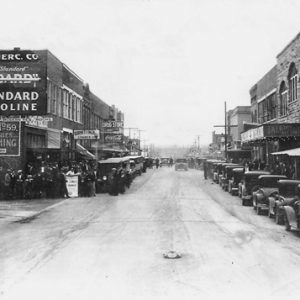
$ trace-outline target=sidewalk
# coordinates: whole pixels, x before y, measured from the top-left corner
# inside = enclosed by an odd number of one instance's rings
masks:
[[[8,200],[0,201],[0,224],[11,222],[15,222],[30,219],[60,204],[67,199],[61,198],[59,199],[43,199],[21,200]]]

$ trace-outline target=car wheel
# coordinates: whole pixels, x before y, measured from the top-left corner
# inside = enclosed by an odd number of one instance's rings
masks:
[[[262,212],[260,207],[256,206],[256,209],[257,215],[261,215]]]
[[[290,225],[288,220],[286,216],[285,216],[284,220],[285,226],[286,231],[291,231],[291,225]]]
[[[242,205],[245,206],[247,205],[247,201],[244,199],[242,199]]]
[[[273,216],[269,207],[268,212],[268,216],[269,218],[273,218]]]
[[[275,223],[279,225],[282,225],[283,224],[282,219],[282,218],[276,211],[275,216]]]

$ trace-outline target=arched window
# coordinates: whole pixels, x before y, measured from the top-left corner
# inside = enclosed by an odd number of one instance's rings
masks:
[[[281,116],[285,116],[287,113],[287,88],[285,82],[283,81],[280,86],[279,94],[280,98],[280,114]]]
[[[289,66],[288,78],[289,96],[289,102],[293,102],[293,101],[297,100],[297,89],[298,75],[296,67],[294,63],[291,63],[290,68]]]

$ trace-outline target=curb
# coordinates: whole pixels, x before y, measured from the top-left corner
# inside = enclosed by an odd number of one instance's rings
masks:
[[[13,221],[10,222],[14,223],[27,223],[33,220],[37,217],[43,213],[53,209],[63,204],[68,198],[49,206],[28,216],[22,217],[20,219]]]

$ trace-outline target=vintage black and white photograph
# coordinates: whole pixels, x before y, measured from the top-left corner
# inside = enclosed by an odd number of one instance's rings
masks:
[[[295,299],[300,295],[300,0],[20,0],[2,1],[0,24],[0,300],[24,300],[96,300]]]

